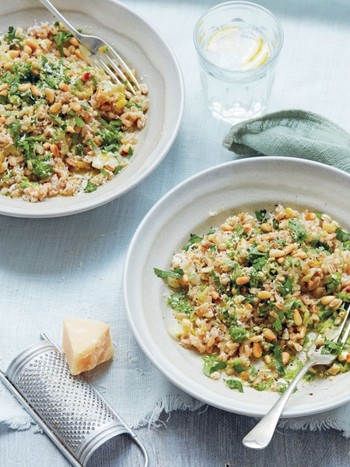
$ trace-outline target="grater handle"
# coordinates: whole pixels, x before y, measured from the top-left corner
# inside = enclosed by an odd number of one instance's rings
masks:
[[[71,464],[75,467],[82,467],[82,464],[79,463],[65,447],[51,430],[47,426],[43,421],[32,408],[7,378],[5,373],[0,367],[0,379],[5,386],[23,407],[35,421],[43,430],[45,433],[58,448]]]

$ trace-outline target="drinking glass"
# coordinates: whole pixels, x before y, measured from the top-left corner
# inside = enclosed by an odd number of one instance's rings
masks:
[[[217,5],[206,12],[199,18],[194,30],[194,42],[199,60],[202,88],[209,107],[214,117],[223,120],[232,124],[258,116],[264,112],[270,95],[275,74],[276,66],[283,42],[283,30],[280,21],[267,9],[254,3],[243,1],[231,1]]]

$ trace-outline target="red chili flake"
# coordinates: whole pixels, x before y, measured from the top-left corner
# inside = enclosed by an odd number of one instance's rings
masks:
[[[82,78],[83,81],[86,82],[90,80],[91,76],[92,75],[88,72],[84,73],[84,74]]]

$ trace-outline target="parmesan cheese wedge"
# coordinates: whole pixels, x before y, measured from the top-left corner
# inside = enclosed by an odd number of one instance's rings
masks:
[[[63,325],[63,335],[62,346],[70,371],[72,375],[77,375],[82,372],[91,370],[100,364],[109,360],[113,357],[113,347],[110,335],[110,329],[108,325],[99,321],[69,317],[65,317]]]

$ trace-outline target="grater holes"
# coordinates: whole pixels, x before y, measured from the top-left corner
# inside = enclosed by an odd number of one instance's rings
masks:
[[[72,453],[76,453],[83,440],[92,432],[115,418],[106,405],[85,381],[70,375],[64,356],[56,350],[52,350],[35,357],[23,370],[15,383],[17,387],[38,414],[69,449]]]

